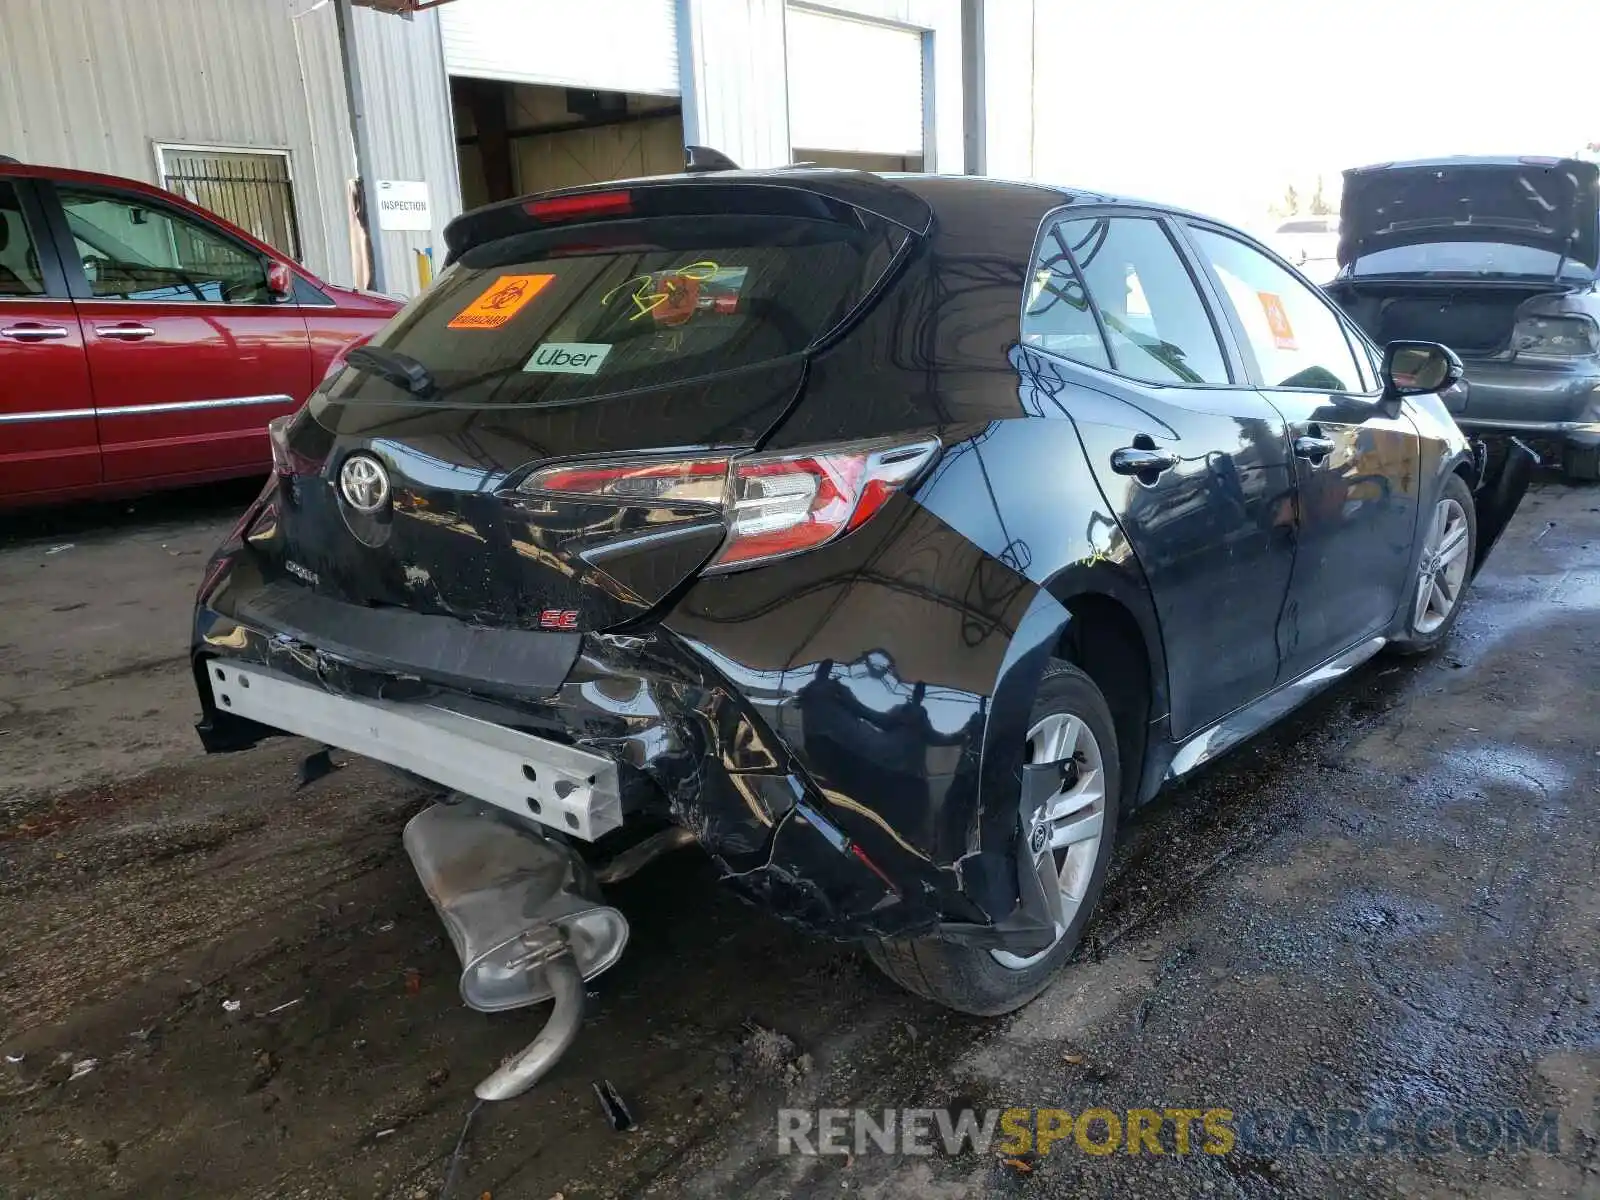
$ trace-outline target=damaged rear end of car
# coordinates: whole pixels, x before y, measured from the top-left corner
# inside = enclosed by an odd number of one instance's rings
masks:
[[[896,364],[894,400],[870,390],[886,329],[928,328],[935,217],[924,198],[889,181],[845,172],[781,172],[653,181],[537,197],[470,213],[450,227],[451,264],[435,286],[329,378],[300,413],[273,426],[275,475],[209,565],[195,614],[193,657],[206,749],[225,752],[285,732],[377,759],[436,785],[454,817],[419,815],[406,844],[464,959],[463,998],[478,1007],[520,970],[544,973],[516,1002],[572,995],[619,954],[627,923],[602,904],[591,868],[616,879],[659,849],[695,840],[745,895],[815,933],[877,939],[944,929],[981,938],[1010,919],[1033,949],[1051,930],[1022,916],[1014,843],[1021,750],[984,761],[994,711],[1019,721],[1064,612],[1049,597],[912,500],[948,445],[974,433],[949,418],[925,363]],[[459,856],[482,863],[472,830],[508,838],[502,886],[463,896]],[[981,354],[1013,409],[1016,384],[999,342]],[[537,1079],[549,1056],[535,1055],[496,1095]],[[1013,320],[1019,272],[991,290]],[[968,594],[987,575],[1004,584],[986,598]]]

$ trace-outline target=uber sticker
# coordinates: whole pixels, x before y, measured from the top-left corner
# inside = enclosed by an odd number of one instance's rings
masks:
[[[612,348],[611,344],[585,343],[543,343],[538,346],[524,367],[525,372],[554,373],[567,373],[587,375],[595,375]]]
[[[495,329],[505,324],[556,277],[550,274],[501,276],[448,323],[447,329]]]

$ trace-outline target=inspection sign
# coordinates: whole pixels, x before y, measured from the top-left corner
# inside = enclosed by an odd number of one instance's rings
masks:
[[[431,211],[427,182],[378,180],[377,184],[379,229],[391,231],[430,231],[432,227]]]

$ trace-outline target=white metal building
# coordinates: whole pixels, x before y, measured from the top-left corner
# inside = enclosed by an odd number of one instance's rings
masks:
[[[356,174],[335,4],[324,0],[0,0],[0,152],[27,161],[112,173],[164,185],[222,213],[337,284],[358,281],[352,255],[350,185]],[[413,252],[438,242],[444,223],[460,210],[436,13],[422,13],[410,22],[360,7],[351,15],[364,60],[383,64],[362,79],[368,109],[401,117],[374,121],[374,174],[381,179],[428,180],[432,194],[430,231],[380,234],[376,244],[393,291],[414,290]]]
[[[351,211],[358,165],[350,101],[364,116],[371,179],[389,195],[426,196],[425,228],[373,228],[384,289],[406,293],[418,287],[417,252],[442,246],[442,227],[467,204],[579,182],[678,171],[685,143],[712,146],[752,168],[810,161],[875,169],[962,171],[969,153],[963,91],[962,0],[448,0],[404,17],[372,8],[405,6],[405,0],[355,0],[348,19],[360,89],[349,92],[340,36],[342,0],[0,0],[0,152],[23,159],[132,176],[176,189],[244,225],[335,283],[359,282]],[[997,101],[1016,89],[1007,65],[1031,56],[1032,23],[996,21],[985,54]],[[988,161],[992,174],[1028,174],[1029,159]]]

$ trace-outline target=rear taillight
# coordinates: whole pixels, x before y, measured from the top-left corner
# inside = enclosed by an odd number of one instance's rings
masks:
[[[1600,352],[1600,334],[1594,321],[1584,315],[1556,316],[1529,316],[1517,320],[1511,343],[1516,354],[1552,357],[1588,357]]]
[[[590,495],[622,501],[660,502],[692,502],[721,506],[724,500],[729,464],[727,457],[627,462],[579,462],[548,468],[528,477],[518,488],[524,492],[548,492]]]
[[[932,439],[910,443],[849,445],[781,455],[569,463],[547,468],[528,477],[517,490],[532,494],[586,495],[618,502],[693,503],[721,509],[728,525],[728,537],[706,570],[727,572],[816,548],[861,526],[934,459],[939,443]]]
[[[729,490],[729,536],[708,570],[728,570],[813,549],[861,526],[930,461],[939,443],[930,441],[906,445],[841,449],[820,453],[735,460]]]

